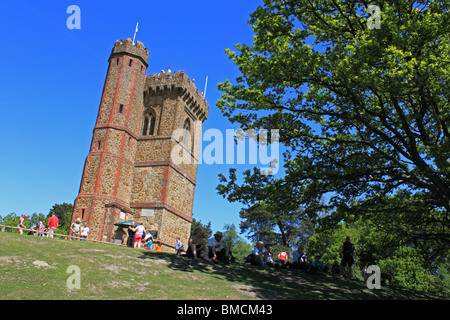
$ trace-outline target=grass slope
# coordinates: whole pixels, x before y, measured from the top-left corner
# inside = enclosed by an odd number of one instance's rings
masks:
[[[368,290],[363,282],[340,279],[327,274],[308,275],[298,270],[263,268],[241,264],[225,265],[220,264],[212,265],[202,262],[194,263],[191,259],[166,253],[135,249],[95,243],[44,238],[10,233],[0,233],[0,299],[7,300],[17,299],[50,300],[58,299],[69,300],[141,299],[194,300],[200,299],[219,300],[264,299],[403,299],[434,299],[432,297],[409,291],[395,290],[384,286],[379,290]],[[67,280],[72,274],[67,272],[67,268],[72,265],[79,266],[81,273],[81,289],[68,289]]]

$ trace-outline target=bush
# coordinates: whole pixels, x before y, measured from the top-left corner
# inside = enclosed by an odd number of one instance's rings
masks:
[[[450,262],[448,261],[445,263],[440,264],[439,269],[439,288],[442,292],[445,299],[450,299]]]
[[[391,284],[418,291],[431,291],[435,286],[437,280],[435,276],[431,275],[425,266],[425,262],[422,256],[421,257],[414,248],[408,247],[399,247],[395,253],[394,256],[379,260],[377,265],[381,268],[381,273],[392,277],[392,282]]]

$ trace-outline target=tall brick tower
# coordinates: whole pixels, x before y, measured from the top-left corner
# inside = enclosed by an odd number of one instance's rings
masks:
[[[129,38],[123,41],[117,40],[109,59],[109,66],[89,153],[86,160],[78,196],[75,201],[72,222],[78,217],[89,223],[92,239],[107,241],[111,241],[115,228],[114,223],[131,219],[143,221],[146,228],[156,234],[156,240],[161,241],[166,251],[173,247],[177,236],[186,242],[189,236],[197,171],[198,148],[194,148],[201,138],[201,127],[208,114],[209,107],[203,96],[183,71],[145,76],[149,52],[140,41],[135,46]],[[172,160],[172,151],[176,147],[183,149],[188,156],[188,160],[181,163]],[[181,130],[183,135],[175,134]]]

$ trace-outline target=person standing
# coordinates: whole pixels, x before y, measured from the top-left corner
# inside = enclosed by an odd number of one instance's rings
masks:
[[[27,227],[23,224],[26,218],[27,220],[28,216],[25,214],[23,215],[19,218],[19,222],[17,226],[18,234],[23,234],[22,228],[23,229]]]
[[[80,218],[77,218],[75,222],[70,226],[70,230],[72,237],[71,239],[74,240],[78,240],[80,236],[81,225],[81,221]]]
[[[87,224],[87,222],[84,222],[84,226],[82,227],[81,228],[81,241],[86,241],[86,240],[88,237],[90,230],[90,229]]]
[[[351,240],[350,236],[347,236],[345,241],[343,244],[342,249],[342,253],[343,257],[341,263],[341,277],[351,277],[352,273],[352,272],[351,268],[354,263],[355,247]],[[347,266],[347,270],[345,270],[346,268]]]
[[[53,235],[57,230],[59,222],[59,220],[55,214],[55,213],[53,210],[51,213],[51,216],[48,221],[49,237],[52,238],[53,238]]]
[[[132,221],[131,225],[128,229],[128,233],[127,246],[133,248],[134,246],[134,242],[136,230],[135,223],[136,222]]]
[[[141,248],[141,244],[143,239],[144,231],[145,233],[145,228],[142,222],[138,222],[138,227],[137,225],[136,230],[135,239],[134,248]]]
[[[38,232],[38,236],[43,237],[45,236],[44,231],[45,233],[45,226],[43,221],[39,221],[39,223],[37,225]]]

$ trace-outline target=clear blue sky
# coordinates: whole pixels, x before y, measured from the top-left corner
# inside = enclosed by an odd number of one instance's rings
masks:
[[[253,33],[248,21],[250,15],[261,2],[256,0],[200,1],[175,0],[171,1],[87,1],[75,0],[71,1],[12,1],[3,3],[0,12],[1,63],[0,76],[0,135],[1,139],[0,176],[0,215],[17,214],[47,213],[55,203],[73,203],[77,195],[85,160],[88,153],[112,47],[117,39],[132,38],[136,22],[140,22],[136,39],[143,42],[150,52],[148,74],[153,74],[170,66],[173,71],[184,70],[190,78],[194,78],[200,91],[204,89],[206,76],[208,76],[207,100],[210,106],[209,117],[203,129],[217,128],[225,135],[225,130],[235,128],[221,114],[215,104],[222,94],[217,89],[217,84],[227,79],[234,80],[239,74],[237,68],[223,51],[239,43],[251,43]],[[213,230],[221,230],[226,223],[239,224],[240,204],[231,204],[216,193],[218,173],[227,174],[229,167],[237,167],[240,172],[253,166],[247,165],[203,165],[199,165],[194,205],[194,218],[205,223],[211,221]],[[70,5],[77,5],[81,10],[81,30],[69,30],[65,24],[70,15],[66,11]]]

